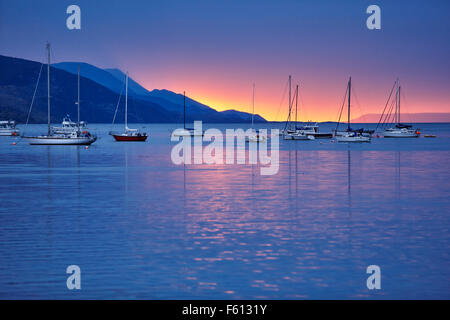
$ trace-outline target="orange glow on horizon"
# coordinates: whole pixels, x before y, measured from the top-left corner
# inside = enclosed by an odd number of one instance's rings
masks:
[[[176,81],[163,81],[157,86],[181,94],[184,90],[189,97],[218,111],[223,111],[232,109],[243,112],[252,113],[252,81],[232,81],[223,78],[216,80],[191,77],[184,79],[182,75],[175,77]],[[345,92],[346,84],[346,79],[342,78],[338,83],[331,80],[323,81],[317,76],[309,81],[301,81],[298,108],[298,121],[315,121],[319,122],[332,121],[337,121]],[[287,77],[277,82],[265,79],[256,82],[255,99],[255,113],[270,121],[285,121],[288,115],[288,102]],[[357,82],[355,97],[352,93],[351,119],[355,119],[368,114],[380,114],[383,110],[389,91],[391,83],[387,82],[376,86],[369,82],[362,84]],[[412,85],[408,90],[406,98],[402,103],[402,113],[425,113],[450,112],[450,109],[447,102],[437,98],[432,99],[431,93],[416,91]],[[150,84],[155,82],[135,77],[137,81],[150,90],[154,89]],[[347,101],[341,116],[341,122],[347,122]],[[292,100],[294,96],[296,82],[294,77],[292,92]],[[409,122],[416,119],[404,119]],[[187,88],[183,83],[189,83]],[[285,93],[282,101],[283,92]]]

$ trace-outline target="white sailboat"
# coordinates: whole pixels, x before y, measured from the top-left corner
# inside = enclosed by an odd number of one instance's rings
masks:
[[[420,133],[418,129],[412,129],[412,125],[408,125],[400,123],[400,102],[401,86],[399,85],[399,81],[397,78],[396,82],[396,86],[395,109],[395,114],[394,118],[396,125],[393,127],[386,129],[383,133],[384,138],[416,138],[420,136]]]
[[[78,123],[77,130],[73,130],[69,133],[62,134],[58,134],[54,133],[51,129],[50,112],[51,111],[50,104],[50,42],[46,46],[48,54],[47,76],[48,84],[47,82],[48,88],[48,130],[46,135],[43,135],[31,137],[22,137],[28,141],[30,145],[89,145],[96,141],[97,137],[93,135],[86,131],[81,132],[80,127],[79,115],[80,105],[80,71],[78,67]]]
[[[183,93],[184,110],[183,114],[184,122],[184,130],[176,131],[174,132],[174,136],[203,136],[204,134],[205,133],[201,130],[196,129],[194,128],[190,128],[186,127],[186,99],[185,90]]]
[[[338,136],[336,133],[336,140],[339,142],[370,142],[372,137],[363,135],[363,133],[359,131],[353,131],[350,127],[350,117],[351,95],[351,78],[350,76],[348,83],[347,91],[348,95],[348,122],[347,131],[342,132],[342,130]]]
[[[344,106],[345,101],[345,97],[344,96],[344,100],[336,129],[334,131],[334,135],[335,137],[342,136],[354,136],[353,132],[354,134],[355,132],[357,136],[361,136],[371,138],[372,134],[374,134],[375,130],[362,128],[354,129],[350,127],[350,125],[344,130],[338,130],[338,128],[341,116]],[[349,95],[348,100],[350,104],[351,94],[351,76],[347,87],[346,96]],[[348,109],[348,116],[350,116],[350,106]],[[368,142],[366,141],[361,141],[364,142]],[[350,120],[348,120],[349,124]],[[366,140],[368,139],[364,139],[362,140]]]
[[[296,112],[295,127],[293,128],[289,127],[291,126],[292,101],[291,100],[291,86],[292,78],[290,74],[289,79],[289,112],[288,117],[285,128],[283,134],[283,138],[284,140],[288,140],[305,141],[315,140],[315,137],[297,129],[297,116],[298,96],[298,84],[296,87]]]
[[[252,104],[252,119],[251,134],[247,136],[246,137],[246,141],[249,142],[266,142],[267,140],[267,135],[260,135],[258,130],[255,130],[254,127],[254,108],[255,102],[254,104],[255,98],[255,84],[253,84]]]

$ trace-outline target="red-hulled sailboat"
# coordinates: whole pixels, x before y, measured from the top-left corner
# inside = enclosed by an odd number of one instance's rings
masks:
[[[111,133],[111,134],[117,142],[118,141],[122,142],[129,141],[146,141],[146,140],[148,136],[145,132],[141,133],[138,129],[134,129],[128,128],[127,123],[127,109],[128,87],[128,72],[126,75],[126,87],[125,108],[125,132],[123,133]]]

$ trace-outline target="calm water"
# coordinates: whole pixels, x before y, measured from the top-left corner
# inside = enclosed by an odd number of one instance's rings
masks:
[[[325,140],[306,142],[280,141],[280,170],[276,176],[260,176],[259,165],[201,165],[175,166],[169,158],[173,144],[169,140],[171,125],[145,125],[150,137],[146,143],[116,143],[107,133],[111,126],[91,124],[90,129],[102,137],[91,148],[64,146],[30,146],[16,138],[0,137],[0,298],[89,299],[99,298],[152,299],[213,299],[262,298],[285,299],[317,298],[321,299],[450,298],[450,124],[420,125],[422,133],[438,134],[436,139],[374,139],[371,144],[355,145],[340,144]],[[366,288],[366,267],[373,264],[381,266],[382,290],[371,291]],[[80,266],[82,274],[82,289],[69,291],[66,286],[66,267],[72,264]],[[45,132],[45,126],[31,125],[26,133]]]

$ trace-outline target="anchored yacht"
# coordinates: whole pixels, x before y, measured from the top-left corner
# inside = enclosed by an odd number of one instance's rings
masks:
[[[307,122],[300,127],[297,127],[297,131],[306,135],[312,136],[317,139],[329,139],[333,137],[333,134],[330,132],[319,132],[319,126],[317,122],[315,123],[311,122]]]
[[[246,142],[258,142],[256,143],[262,142],[266,142],[267,140],[267,135],[263,135],[259,133],[259,131],[254,129],[254,108],[255,102],[254,104],[255,98],[255,84],[253,84],[252,106],[252,117],[251,134],[247,136],[246,137]]]
[[[47,134],[42,135],[38,136],[28,137],[22,137],[28,141],[30,145],[89,145],[96,141],[97,137],[93,135],[86,131],[81,131],[79,123],[80,105],[80,69],[78,66],[78,99],[77,103],[78,107],[78,123],[77,130],[74,130],[68,133],[58,134],[54,132],[51,127],[50,114],[51,110],[50,99],[50,43],[47,43],[48,60],[47,69],[47,79],[48,81],[47,86],[48,90],[47,94],[48,108],[48,127]]]
[[[127,71],[126,78],[126,87],[125,108],[125,131],[122,133],[116,133],[110,132],[110,133],[114,138],[117,141],[121,142],[140,141],[145,142],[148,136],[146,133],[142,133],[137,129],[132,129],[128,127],[127,117],[128,105],[127,101],[128,99],[128,73]]]
[[[296,87],[295,96],[296,94],[295,107],[295,126],[296,127],[292,128],[292,120],[291,122],[292,110],[293,104],[291,100],[291,86],[292,78],[290,74],[289,79],[289,109],[288,118],[286,122],[285,127],[283,131],[283,140],[309,141],[315,139],[314,135],[306,133],[306,132],[301,130],[297,130],[297,126],[298,94],[298,84]]]
[[[338,135],[336,129],[336,140],[339,142],[370,142],[371,140],[370,134],[369,136],[362,135],[364,134],[359,130],[352,130],[350,126],[350,118],[351,96],[351,78],[350,76],[348,83],[347,90],[346,94],[348,94],[348,113],[347,130],[345,131],[340,131]]]
[[[419,129],[413,129],[411,125],[404,124],[400,123],[400,106],[401,86],[399,85],[399,81],[397,78],[396,83],[395,108],[395,112],[394,119],[396,123],[394,127],[388,128],[382,133],[385,138],[416,138],[420,136],[420,132]]]

